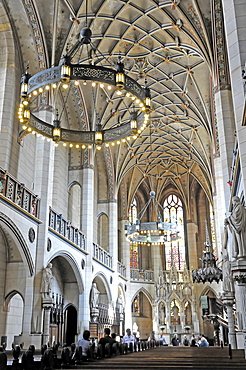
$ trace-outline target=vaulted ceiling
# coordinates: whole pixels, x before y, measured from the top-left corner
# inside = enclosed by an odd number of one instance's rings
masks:
[[[116,62],[120,54],[127,74],[143,86],[147,84],[151,92],[152,103],[149,123],[135,139],[104,148],[95,155],[99,168],[106,168],[116,192],[122,182],[128,185],[128,198],[132,197],[142,182],[148,180],[149,186],[159,194],[170,182],[185,196],[187,189],[195,178],[211,201],[212,190],[212,156],[214,151],[212,78],[213,74],[213,62],[210,1],[196,0],[74,0],[35,1],[31,0],[4,0],[18,37],[24,66],[30,61],[30,71],[33,75],[40,70],[59,64],[61,56],[77,42],[81,30],[87,23],[92,32],[92,40],[96,50],[90,54],[85,47],[76,58],[85,62],[91,59],[98,65],[110,66]],[[67,110],[64,114],[65,124],[71,128],[85,127],[89,130],[94,128],[97,117],[105,128],[114,125],[122,119],[127,119],[132,102],[98,87],[93,90],[81,83],[78,88],[80,92],[79,97],[72,93],[72,100],[62,97]]]

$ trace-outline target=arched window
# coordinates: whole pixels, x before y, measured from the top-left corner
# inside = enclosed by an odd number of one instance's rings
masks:
[[[99,245],[103,248],[108,251],[109,249],[109,224],[108,217],[106,214],[102,213],[98,218],[97,223],[98,230],[97,231],[97,240]]]
[[[79,229],[81,229],[81,185],[76,182],[74,182],[69,185],[69,200],[68,205],[69,203],[68,210],[68,218],[74,226],[75,226]]]
[[[171,270],[171,266],[175,266],[177,270],[183,270],[185,266],[185,250],[184,227],[183,208],[181,200],[174,194],[171,194],[165,199],[164,204],[164,222],[166,223],[165,238],[165,247],[166,269]]]

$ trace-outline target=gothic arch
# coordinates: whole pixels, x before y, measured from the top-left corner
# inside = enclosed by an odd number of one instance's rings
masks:
[[[4,301],[4,305],[3,309],[4,311],[8,311],[8,307],[9,303],[13,297],[17,294],[22,298],[22,299],[24,303],[24,299],[22,295],[19,291],[13,290],[7,294]]]
[[[152,307],[153,303],[153,299],[151,295],[146,289],[142,287],[142,288],[139,289],[135,292],[131,301],[132,304],[134,300],[134,299],[138,293],[139,294],[141,292],[146,296],[148,300]]]
[[[78,286],[79,292],[79,294],[82,294],[84,290],[84,286],[82,278],[80,271],[80,269],[75,258],[70,253],[63,251],[62,252],[58,252],[51,256],[47,262],[46,266],[48,263],[52,263],[52,262],[55,258],[62,257],[68,262],[72,269],[75,275]]]
[[[16,246],[20,252],[23,259],[23,262],[27,265],[30,277],[31,276],[33,276],[34,272],[34,263],[28,246],[20,230],[19,229],[9,217],[4,214],[4,213],[0,212],[0,226],[2,226],[3,230],[11,235],[16,245]]]
[[[96,273],[92,280],[93,283],[95,280],[95,279],[99,278],[102,282],[104,286],[108,299],[108,302],[111,302],[112,300],[112,295],[111,291],[107,277],[104,273],[100,272]]]

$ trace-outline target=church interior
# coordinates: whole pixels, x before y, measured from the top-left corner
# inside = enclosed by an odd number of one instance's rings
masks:
[[[246,341],[246,221],[245,198],[246,176],[246,84],[246,2],[242,0],[38,0],[2,0],[0,4],[0,75],[2,79],[0,92],[0,343],[10,350],[14,344],[27,348],[31,344],[40,349],[44,344],[71,345],[82,337],[84,330],[90,330],[91,338],[100,339],[107,326],[121,338],[129,327],[141,340],[147,340],[153,330],[158,337],[164,336],[169,346],[175,333],[181,341],[187,336],[204,334],[211,346],[230,345],[232,349],[244,349]]]

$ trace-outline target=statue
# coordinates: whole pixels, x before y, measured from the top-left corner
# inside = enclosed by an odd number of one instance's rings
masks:
[[[49,263],[46,268],[45,267],[43,271],[42,282],[41,293],[43,294],[43,298],[50,298],[51,296],[51,285],[53,278],[52,269],[52,265],[53,264]]]
[[[179,321],[179,309],[174,300],[174,306],[172,308],[172,312],[174,319],[175,323],[178,323]]]
[[[228,224],[233,237],[232,244],[232,258],[241,258],[246,257],[246,210],[243,205],[242,205],[238,196],[234,196],[232,199],[233,209],[230,216],[226,218],[224,223],[226,228]]]
[[[228,292],[233,292],[233,283],[231,270],[231,266],[227,253],[226,253],[223,259],[222,271],[223,277],[223,290],[225,293]]]
[[[124,310],[123,309],[123,300],[121,295],[119,295],[117,300],[117,304],[119,309],[119,314],[123,314]]]
[[[99,291],[97,288],[97,287],[96,283],[93,283],[92,285],[90,299],[90,307],[93,308],[98,308],[98,301],[100,292]]]

